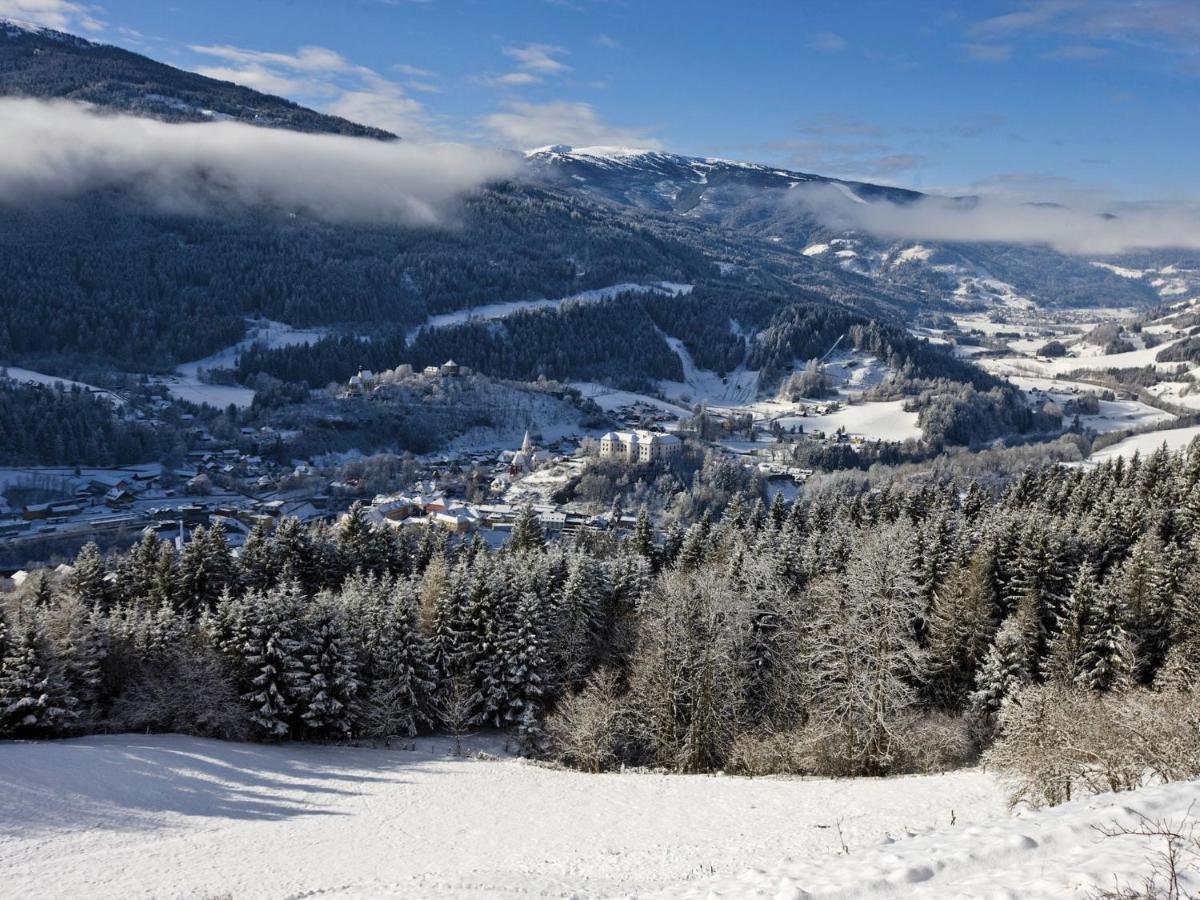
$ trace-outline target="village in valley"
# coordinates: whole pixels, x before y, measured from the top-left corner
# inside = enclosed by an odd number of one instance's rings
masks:
[[[898,374],[876,357],[833,345],[821,360],[797,361],[778,389],[760,390],[757,372],[716,373],[696,368],[683,342],[671,340],[685,370],[684,382],[662,382],[653,393],[638,393],[590,382],[504,382],[451,360],[418,369],[407,363],[379,372],[361,369],[343,384],[312,391],[284,413],[254,413],[255,390],[230,384],[231,369],[247,342],[122,392],[19,369],[0,370],[0,376],[17,383],[61,384],[110,402],[128,420],[176,430],[184,444],[171,459],[115,468],[23,467],[0,469],[0,571],[69,558],[88,539],[113,547],[128,544],[149,528],[182,543],[194,527],[219,525],[234,548],[257,526],[270,530],[285,518],[337,521],[356,502],[373,523],[399,528],[433,527],[503,545],[519,512],[530,506],[547,535],[632,528],[641,504],[632,496],[582,496],[572,488],[597,468],[617,466],[639,479],[715,454],[734,461],[760,480],[769,496],[782,492],[788,497],[836,451],[842,468],[859,453],[876,460],[890,448],[915,452],[925,436],[910,402],[889,389]],[[1186,340],[1194,315],[1192,303],[1178,303],[1140,317],[1132,310],[1046,310],[1007,295],[997,302],[970,302],[950,315],[932,316],[910,328],[913,334],[973,362],[1024,390],[1032,408],[1052,413],[1065,429],[1098,436],[1095,459],[1185,444],[1194,436],[1195,374],[1190,366],[1155,362],[1159,353]],[[250,323],[254,338],[281,347],[321,336],[263,321]],[[395,433],[395,445],[362,452],[356,442],[363,423]],[[427,451],[402,450],[412,422],[436,423]],[[312,452],[313,428],[341,434],[344,448]],[[1156,372],[1152,385],[1121,382],[1147,366]]]
[[[381,485],[378,478],[364,478],[357,470],[371,467],[372,456],[353,452],[291,458],[286,449],[300,431],[264,425],[243,426],[219,438],[194,412],[181,412],[176,399],[161,390],[148,401],[126,394],[110,394],[126,416],[152,422],[168,419],[185,430],[190,446],[179,460],[110,468],[16,467],[0,470],[0,570],[70,558],[83,542],[94,540],[104,546],[123,546],[150,529],[182,545],[193,528],[219,526],[235,549],[257,525],[272,530],[283,518],[338,520],[352,504],[361,503],[369,522],[392,527],[434,527],[459,535],[477,534],[495,546],[504,543],[518,514],[528,505],[548,535],[632,528],[639,510],[619,503],[556,499],[563,488],[600,463],[636,470],[668,469],[686,453],[697,459],[710,452],[728,456],[789,497],[813,470],[791,462],[796,442],[831,443],[860,448],[869,437],[848,432],[845,423],[829,425],[851,405],[842,400],[768,402],[751,416],[738,407],[657,398],[581,385],[543,388],[589,410],[595,427],[582,427],[580,416],[569,422],[510,421],[474,440],[469,435],[429,454],[399,454],[404,465]],[[320,409],[390,403],[395,392],[454,389],[472,391],[491,381],[452,360],[417,371],[407,364],[383,372],[359,371]],[[192,390],[225,391],[220,384],[197,381]],[[779,426],[780,411],[788,413],[787,428]]]

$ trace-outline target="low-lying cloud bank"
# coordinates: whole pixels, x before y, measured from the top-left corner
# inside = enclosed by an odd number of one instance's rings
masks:
[[[802,204],[830,229],[862,231],[883,239],[1043,244],[1068,254],[1111,255],[1134,250],[1158,248],[1200,249],[1200,210],[1183,204],[1163,206],[1126,204],[1116,207],[1089,208],[1031,204],[1006,199],[983,197],[965,200],[931,196],[905,205],[877,199],[870,203],[855,202],[830,184],[801,185],[790,192],[790,201]]]
[[[421,225],[444,222],[455,197],[489,180],[513,175],[520,162],[513,156],[485,148],[458,144],[390,143],[331,135],[304,134],[231,122],[168,124],[140,117],[108,114],[83,104],[7,98],[0,101],[0,202],[20,202],[47,196],[65,196],[97,188],[130,189],[162,209],[183,212],[205,212],[230,202],[274,207],[337,222],[380,222]]]

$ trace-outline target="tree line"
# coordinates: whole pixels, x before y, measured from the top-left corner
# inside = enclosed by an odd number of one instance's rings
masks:
[[[523,512],[506,547],[493,551],[477,540],[451,542],[440,530],[372,528],[358,507],[337,525],[284,522],[272,535],[258,529],[235,558],[218,530],[198,530],[180,552],[149,534],[128,553],[105,557],[88,546],[62,582],[38,575],[7,603],[0,666],[0,730],[10,736],[49,736],[106,727],[163,729],[272,740],[388,737],[433,728],[507,728],[528,752],[589,769],[645,764],[674,770],[874,774],[947,768],[1029,743],[1027,706],[1052,690],[1062,703],[1127,702],[1132,697],[1194,712],[1200,657],[1200,447],[1084,469],[1049,466],[1027,470],[998,494],[954,481],[862,491],[838,490],[788,503],[732,496],[718,517],[707,514],[658,540],[646,514],[629,535],[595,534],[548,542],[533,512]]]

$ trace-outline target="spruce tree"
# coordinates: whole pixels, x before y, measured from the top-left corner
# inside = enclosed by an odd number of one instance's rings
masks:
[[[327,594],[318,596],[308,609],[304,628],[306,635],[301,653],[303,664],[304,689],[300,699],[300,714],[307,731],[327,737],[348,737],[353,730],[352,711],[359,689],[357,661],[345,632],[342,612],[335,598]]]
[[[953,709],[960,709],[968,699],[996,631],[996,617],[991,594],[992,556],[986,548],[979,548],[966,565],[954,569],[940,588],[936,590],[926,625],[927,650],[925,672],[926,691],[934,701]]]
[[[634,531],[632,537],[633,551],[653,565],[655,561],[655,551],[653,527],[648,513],[644,505],[639,511]]]
[[[461,662],[459,669],[469,684],[470,723],[479,725],[502,726],[507,697],[500,657],[497,649],[502,623],[501,617],[506,611],[498,608],[494,590],[505,587],[502,579],[489,579],[486,571],[477,571],[471,581],[460,638]]]
[[[307,695],[308,686],[304,664],[305,636],[301,620],[302,594],[298,583],[291,582],[256,597],[248,612],[249,636],[243,650],[243,657],[249,680],[242,698],[251,704],[250,721],[267,737],[281,739],[293,733],[298,721],[298,712]]]
[[[1072,590],[1067,599],[1054,636],[1048,650],[1049,657],[1046,668],[1047,677],[1065,684],[1073,684],[1081,674],[1086,640],[1098,593],[1098,587],[1094,572],[1090,564],[1084,563],[1081,567]]]
[[[98,546],[93,542],[88,542],[81,549],[66,580],[67,589],[84,607],[89,609],[98,606],[103,610],[107,610],[111,599],[107,581],[107,570]]]
[[[87,611],[77,608],[72,610],[65,637],[59,653],[66,685],[69,692],[76,700],[74,713],[81,724],[90,725],[100,719],[105,660],[108,654],[108,643],[105,622],[98,609]]]
[[[542,728],[541,723],[547,688],[547,665],[543,637],[545,628],[540,599],[531,592],[526,592],[521,598],[510,616],[506,617],[506,626],[499,642],[498,651],[502,658],[506,706],[503,712],[504,723],[517,728],[523,752],[533,756],[542,750]]]
[[[602,608],[604,600],[600,572],[594,560],[584,554],[575,554],[570,561],[566,583],[555,604],[554,617],[557,668],[562,685],[567,689],[578,687],[586,679],[595,661],[603,634]]]
[[[0,735],[11,737],[46,737],[60,734],[75,721],[75,699],[71,694],[48,644],[32,615],[25,615],[8,633],[0,660]]]
[[[1001,624],[977,678],[975,691],[971,696],[971,710],[974,717],[993,726],[1002,703],[1020,687],[1030,681],[1027,665],[1027,637],[1021,624],[1015,616],[1011,616]]]
[[[367,733],[375,737],[386,738],[397,735],[415,736],[420,726],[435,722],[437,710],[437,673],[430,658],[430,651],[419,629],[414,586],[398,581],[383,608],[373,643],[371,668],[372,678],[366,689],[363,717]]]
[[[1134,664],[1133,654],[1129,637],[1122,624],[1117,599],[1107,584],[1101,598],[1088,622],[1084,638],[1077,683],[1095,691],[1104,692],[1127,685],[1132,677]]]
[[[545,545],[545,538],[540,520],[530,505],[526,505],[518,513],[513,526],[512,534],[508,546],[518,552],[541,550]]]

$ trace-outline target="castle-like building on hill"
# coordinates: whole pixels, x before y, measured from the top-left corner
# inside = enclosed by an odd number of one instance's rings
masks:
[[[648,462],[676,457],[682,450],[682,442],[677,436],[641,430],[613,432],[605,433],[600,440],[600,458],[621,459],[630,462]]]

